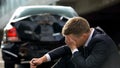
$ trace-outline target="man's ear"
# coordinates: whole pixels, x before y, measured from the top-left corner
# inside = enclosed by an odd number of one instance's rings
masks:
[[[88,34],[87,33],[83,33],[82,36],[83,38],[87,39],[88,38]]]

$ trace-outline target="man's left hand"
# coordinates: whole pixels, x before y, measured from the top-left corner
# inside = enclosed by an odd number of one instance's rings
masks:
[[[77,48],[76,43],[76,41],[70,38],[72,37],[69,36],[65,36],[65,43],[69,46],[71,50],[73,50]]]

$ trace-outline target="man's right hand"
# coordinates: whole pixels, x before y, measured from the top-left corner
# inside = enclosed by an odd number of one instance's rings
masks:
[[[39,65],[42,64],[42,59],[40,58],[33,58],[30,62],[30,68],[35,68]]]
[[[33,58],[30,62],[30,68],[36,68],[36,67],[44,62],[48,61],[47,60],[46,56],[44,56],[40,58]]]

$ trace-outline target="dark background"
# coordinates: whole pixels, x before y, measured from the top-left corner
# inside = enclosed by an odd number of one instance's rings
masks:
[[[120,3],[113,5],[102,9],[94,12],[82,15],[79,15],[85,17],[89,22],[91,26],[92,27],[101,26],[99,27],[103,28],[106,33],[111,36],[114,41],[115,41],[117,45],[120,44]]]

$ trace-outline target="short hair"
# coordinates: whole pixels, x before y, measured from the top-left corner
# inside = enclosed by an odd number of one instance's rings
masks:
[[[72,17],[74,18],[70,18],[63,27],[62,32],[63,35],[66,35],[73,34],[78,36],[84,33],[86,33],[90,31],[90,26],[88,22],[85,18],[81,17]]]

